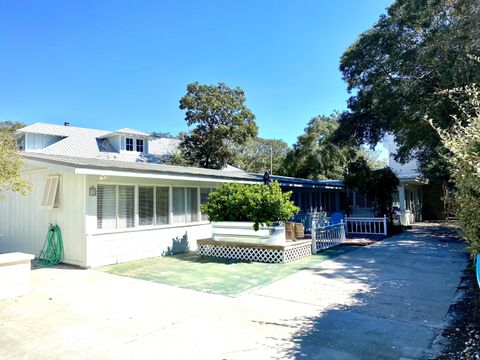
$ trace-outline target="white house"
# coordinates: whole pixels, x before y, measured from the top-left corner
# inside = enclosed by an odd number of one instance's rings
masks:
[[[65,252],[65,262],[83,267],[93,267],[191,250],[196,249],[196,240],[211,237],[211,226],[204,214],[200,213],[200,204],[206,201],[210,192],[225,182],[257,183],[262,181],[262,175],[230,170],[214,170],[164,165],[163,161],[174,152],[179,140],[152,138],[149,134],[130,129],[107,131],[49,124],[37,123],[18,130],[16,134],[24,161],[21,175],[33,185],[31,194],[24,196],[8,192],[0,202],[0,252],[22,251],[38,255],[43,247],[49,224],[58,224],[62,232]],[[296,202],[305,210],[320,209],[339,210],[342,183],[331,181],[319,181],[272,176],[283,188],[294,191]]]
[[[412,160],[404,164],[397,162],[394,157],[397,151],[397,145],[392,135],[387,135],[382,142],[387,149],[389,154],[389,167],[396,173],[400,183],[394,196],[394,205],[398,210],[400,221],[402,225],[409,225],[423,220],[423,205],[424,207],[423,191],[424,187],[428,182],[421,177],[416,160]]]

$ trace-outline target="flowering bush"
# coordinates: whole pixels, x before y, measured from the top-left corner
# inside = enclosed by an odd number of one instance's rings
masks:
[[[287,220],[299,211],[290,199],[291,192],[283,193],[278,183],[274,181],[270,185],[258,184],[251,185],[236,183],[227,183],[223,185],[218,189],[210,194],[207,202],[201,206],[201,210],[209,216],[210,221],[216,222],[223,221],[246,221],[254,223],[254,229],[257,231],[260,225],[270,226],[274,222]]]

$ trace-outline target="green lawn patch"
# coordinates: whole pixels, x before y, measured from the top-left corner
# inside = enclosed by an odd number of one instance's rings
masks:
[[[100,270],[113,274],[136,278],[159,283],[200,291],[230,296],[235,296],[250,290],[267,285],[287,276],[318,263],[341,255],[354,249],[356,247],[338,246],[338,247],[324,251],[319,254],[285,264],[275,264],[239,261],[200,256],[196,252],[192,252],[146,259],[142,260],[102,267]]]

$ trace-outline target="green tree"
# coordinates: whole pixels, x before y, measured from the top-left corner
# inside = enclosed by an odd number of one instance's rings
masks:
[[[291,151],[287,155],[283,166],[284,175],[312,179],[341,179],[347,164],[355,159],[359,148],[357,146],[343,145],[338,145],[332,142],[332,136],[339,125],[336,116],[317,116],[310,120],[303,134],[299,136]]]
[[[375,202],[375,209],[376,215],[381,216],[388,214],[391,223],[393,220],[393,211],[392,207],[393,201],[393,194],[399,184],[399,179],[392,170],[388,167],[377,169],[371,169],[365,158],[360,158],[348,165],[348,171],[346,171],[344,179],[345,186],[350,189],[354,189],[372,198]]]
[[[289,145],[282,140],[276,139],[266,139],[258,137],[248,139],[243,145],[234,146],[233,151],[235,155],[232,164],[247,172],[262,173],[268,170],[270,173],[271,159],[272,161],[272,174],[281,174],[283,165],[287,154],[289,150]]]
[[[258,231],[260,225],[265,225],[270,226],[272,222],[279,221],[286,221],[300,210],[291,200],[291,192],[283,192],[277,181],[272,181],[270,185],[256,184],[226,183],[210,194],[207,202],[201,206],[202,212],[206,213],[211,221],[244,221],[253,222],[254,231]]]
[[[197,82],[187,85],[187,94],[180,99],[180,109],[186,110],[185,120],[189,126],[196,126],[190,133],[183,136],[181,140],[180,149],[189,165],[207,168],[220,169],[233,159],[232,147],[228,144],[240,145],[246,142],[247,138],[256,136],[258,130],[255,121],[255,116],[245,105],[245,95],[243,90],[238,87],[233,89],[222,83],[215,85],[202,85]]]
[[[25,124],[20,122],[14,121],[4,121],[0,122],[0,130],[4,130],[8,131],[12,133],[21,128],[25,127],[27,125]]]
[[[480,49],[480,0],[397,0],[371,29],[361,34],[357,41],[346,50],[341,59],[340,69],[352,95],[348,103],[348,111],[341,115],[341,124],[335,140],[375,144],[388,132],[393,133],[399,146],[397,160],[404,161],[416,156],[419,161],[421,171],[428,177],[436,177],[442,179],[449,174],[449,166],[438,154],[442,147],[439,137],[423,119],[428,115],[440,128],[448,128],[452,123],[451,115],[459,112],[450,100],[440,95],[437,91],[465,85],[480,78],[480,65],[467,57],[467,53],[478,53]]]
[[[22,164],[21,158],[18,151],[17,144],[10,130],[0,129],[0,197],[2,193],[8,190],[15,192],[18,192],[24,195],[30,191],[31,185],[20,176],[20,171]]]
[[[455,185],[458,205],[458,215],[463,235],[470,245],[470,249],[473,255],[480,253],[480,88],[473,84],[462,88],[453,90],[445,93],[456,103],[460,110],[460,115],[453,117],[453,126],[449,129],[443,129],[436,125],[434,120],[430,118],[430,123],[440,136],[443,144],[450,153],[444,157],[453,166],[453,181]]]

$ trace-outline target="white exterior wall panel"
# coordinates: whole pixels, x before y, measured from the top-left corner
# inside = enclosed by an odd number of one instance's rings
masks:
[[[139,230],[119,232],[104,234],[92,234],[87,236],[87,257],[88,261],[87,266],[94,267],[165,255],[197,249],[196,240],[201,239],[210,238],[212,233],[211,225],[207,223],[206,224],[178,226],[160,229]]]
[[[191,187],[202,187],[213,188],[218,187],[220,183],[208,182],[169,180],[141,178],[106,176],[98,176],[88,175],[86,181],[85,201],[86,205],[86,247],[87,261],[86,266],[94,267],[165,255],[197,249],[197,239],[211,238],[212,228],[208,221],[199,221],[194,223],[162,225],[157,227],[153,226],[138,226],[138,203],[136,203],[136,228],[105,230],[97,229],[97,196],[90,196],[89,190],[92,186],[96,189],[99,184],[132,185],[136,186],[136,201],[138,201],[138,186]],[[171,192],[170,194],[170,213],[171,211]],[[201,218],[199,213],[197,218]]]
[[[38,257],[44,245],[49,224],[57,224],[61,229],[65,254],[64,262],[77,265],[83,266],[85,261],[84,232],[84,218],[85,209],[84,202],[85,176],[49,169],[30,170],[22,173],[23,177],[32,184],[32,191],[26,196],[6,191],[4,198],[0,200],[0,252],[24,252],[33,254]],[[60,175],[60,179],[57,197],[58,208],[47,210],[42,209],[41,205],[47,179],[50,175]]]

